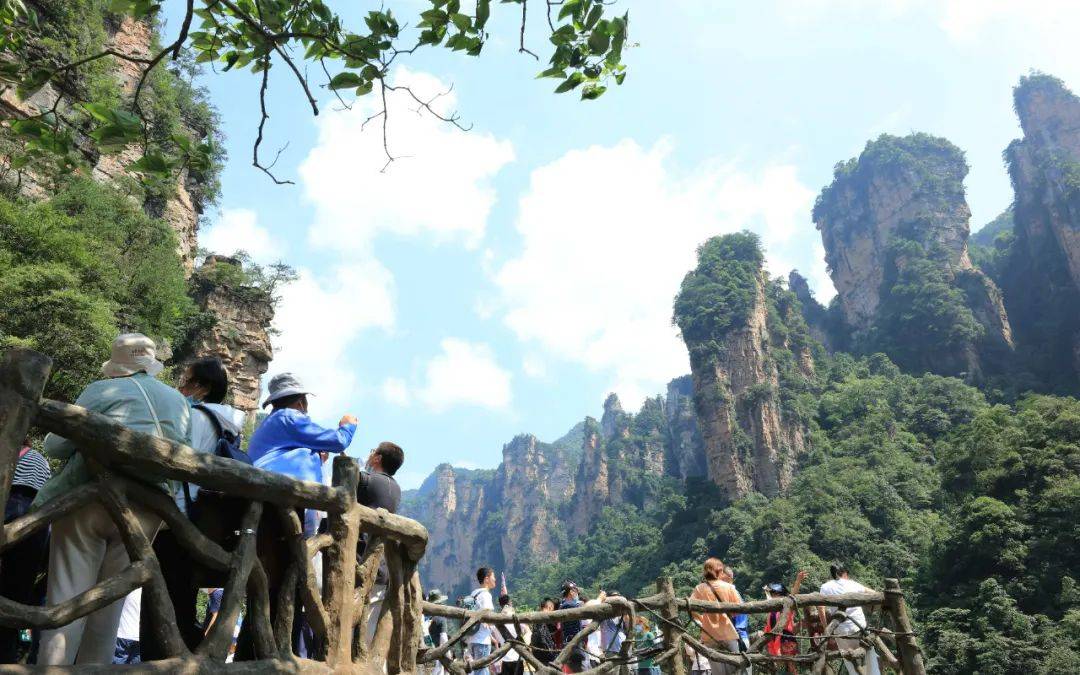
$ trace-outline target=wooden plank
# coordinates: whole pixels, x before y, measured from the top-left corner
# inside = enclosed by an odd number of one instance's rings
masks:
[[[914,637],[914,629],[907,612],[906,602],[897,579],[889,578],[885,580],[885,609],[891,615],[896,627],[895,639],[902,671],[905,675],[925,675],[926,671],[922,656],[921,650]]]
[[[182,444],[134,431],[106,417],[77,406],[45,399],[39,406],[35,420],[38,425],[76,443],[85,456],[96,458],[104,465],[141,478],[168,479],[190,482],[235,496],[282,505],[304,507],[339,513],[351,507],[350,495],[339,489],[308,481],[297,480],[279,473],[262,470],[240,462],[196,451]]]
[[[0,539],[0,550],[17,543],[33,532],[81,508],[90,502],[98,498],[98,487],[91,482],[80,486],[51,500],[27,514],[3,526],[4,532]]]
[[[100,582],[84,592],[58,604],[44,607],[25,605],[0,596],[0,626],[15,628],[55,629],[63,626],[126,597],[130,592],[146,584],[152,577],[151,565],[144,561],[136,561],[120,573]]]
[[[44,386],[48,378],[52,363],[51,358],[29,349],[12,348],[5,351],[0,362],[0,503],[6,504],[19,452],[35,417]],[[5,528],[0,531],[0,545],[8,532]]]
[[[332,480],[336,490],[345,495],[348,502],[347,507],[336,513],[330,513],[328,519],[328,531],[334,542],[323,553],[324,573],[323,604],[327,614],[326,653],[327,663],[336,668],[342,668],[352,664],[354,627],[356,560],[360,529],[360,524],[355,502],[359,481],[359,465],[353,459],[343,455],[334,457]]]
[[[667,675],[686,675],[686,668],[681,651],[681,644],[678,633],[674,630],[673,625],[678,625],[678,608],[672,580],[666,577],[656,579],[657,591],[664,597],[664,603],[659,615],[665,620],[662,630],[662,639],[665,650],[673,654],[672,658],[664,661],[661,667],[663,672]]]

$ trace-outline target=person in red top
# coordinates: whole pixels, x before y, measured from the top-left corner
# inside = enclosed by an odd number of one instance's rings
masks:
[[[796,636],[800,623],[795,620],[797,610],[790,613],[779,635],[770,638],[766,644],[767,651],[771,655],[795,656],[799,654],[798,642]],[[763,588],[767,597],[783,597],[797,594],[802,583],[808,575],[805,571],[800,570],[797,574],[790,591],[781,583],[770,583]],[[773,633],[779,620],[781,611],[769,613],[765,627],[765,633]],[[788,662],[786,666],[789,673],[794,674],[798,672],[795,663]]]

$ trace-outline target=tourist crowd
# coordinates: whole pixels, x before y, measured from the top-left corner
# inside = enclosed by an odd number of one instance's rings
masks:
[[[359,421],[347,413],[333,429],[320,426],[308,416],[308,390],[294,375],[284,372],[271,379],[263,406],[271,408],[242,450],[244,413],[225,403],[229,385],[227,372],[218,357],[197,358],[181,368],[175,389],[156,377],[164,370],[153,341],[141,334],[122,334],[113,342],[111,358],[101,366],[102,379],[89,383],[74,403],[134,430],[184,444],[197,451],[236,460],[302,480],[329,483],[330,455],[346,452],[353,440]],[[69,601],[125,569],[130,562],[122,537],[107,510],[94,500],[4,550],[0,562],[0,596],[29,605],[55,605]],[[152,612],[141,612],[141,589],[58,629],[25,632],[0,626],[0,663],[26,662],[47,665],[131,663],[160,658]],[[189,649],[195,650],[217,619],[225,573],[196,564],[160,517],[132,499],[129,504],[145,537],[152,542],[181,636]],[[70,440],[49,433],[43,441],[43,454],[33,449],[28,438],[19,453],[5,510],[5,523],[41,507],[94,480],[90,462]],[[245,501],[180,481],[145,482],[170,496],[179,508],[207,537],[231,549],[240,535],[239,523],[245,509]],[[369,453],[357,489],[360,504],[397,512],[401,490],[393,477],[404,462],[404,451],[394,443],[382,442]],[[272,623],[276,616],[288,559],[282,520],[268,508],[258,526],[256,548],[267,577]],[[294,612],[293,651],[302,657],[319,649],[298,602]],[[234,631],[236,659],[254,659],[252,629],[241,619]],[[387,579],[385,567],[380,570],[371,598],[375,610],[365,635],[373,636]],[[305,537],[312,537],[324,527],[320,511],[297,510]],[[201,620],[196,616],[200,588],[208,595],[208,608]],[[48,458],[65,462],[57,475],[52,475]]]
[[[614,661],[620,674],[659,675],[660,669],[654,661],[663,650],[663,619],[654,614],[655,626],[642,613],[624,614],[599,620],[601,625],[592,629],[589,619],[571,618],[532,625],[521,623],[522,636],[518,635],[517,623],[477,623],[465,630],[463,655],[475,675],[518,675],[533,668],[513,647],[503,657],[480,669],[470,665],[487,658],[506,641],[521,642],[541,662],[552,665],[568,644],[572,646],[561,668],[565,673],[579,673]],[[826,613],[824,607],[804,607],[802,616],[793,611],[779,628],[782,612],[770,612],[761,628],[766,653],[775,656],[793,656],[819,649],[856,649],[860,644],[858,635],[868,629],[864,609],[855,606],[845,609],[836,626],[826,635]],[[702,643],[712,650],[736,655],[749,652],[752,631],[748,614],[706,613],[691,613]],[[743,603],[743,599],[735,584],[734,570],[716,558],[709,558],[703,565],[702,581],[691,591],[691,600],[724,603]],[[575,583],[568,581],[562,585],[558,598],[545,597],[536,608],[540,611],[570,610],[622,597],[616,590],[601,590],[591,599]],[[754,670],[747,660],[737,663],[709,659],[684,642],[687,660],[694,675],[750,675]],[[477,587],[458,604],[467,610],[494,610],[495,571],[483,566],[476,573]],[[820,593],[830,596],[870,590],[852,579],[844,564],[830,566],[831,579],[821,586]],[[425,644],[430,647],[443,646],[450,638],[446,620],[437,616],[425,617]],[[807,572],[799,571],[790,590],[782,583],[768,583],[762,590],[767,599],[798,594]],[[877,656],[873,649],[867,649],[862,671],[867,675],[880,675]],[[498,600],[500,611],[511,615],[515,612],[503,577]],[[448,598],[436,589],[427,598],[430,603],[444,603]],[[858,669],[849,661],[844,661],[849,675],[858,675]],[[443,675],[443,665],[435,664],[434,675]],[[787,663],[788,672],[797,673],[796,664]],[[575,637],[584,631],[589,634],[575,643]],[[800,649],[800,638],[808,644]]]

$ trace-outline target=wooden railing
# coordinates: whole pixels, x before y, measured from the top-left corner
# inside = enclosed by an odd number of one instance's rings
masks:
[[[662,633],[662,647],[635,643],[634,633],[629,629],[618,654],[598,655],[588,675],[637,670],[637,664],[648,658],[669,675],[685,675],[690,671],[687,650],[736,668],[754,667],[757,672],[783,672],[777,669],[788,663],[811,669],[811,673],[841,672],[845,661],[862,674],[867,650],[876,651],[881,667],[908,675],[925,675],[925,666],[910,623],[902,593],[896,580],[886,580],[886,591],[829,595],[813,593],[740,603],[709,602],[675,596],[670,578],[657,580],[657,594],[637,599],[611,597],[602,602],[569,609],[512,613],[467,609],[423,602],[424,613],[458,621],[458,628],[445,644],[422,650],[417,662],[421,664],[440,662],[452,675],[459,675],[488,666],[514,649],[537,675],[559,675],[571,656],[606,619],[621,617],[623,626],[633,626],[638,615],[648,615],[649,622]],[[828,625],[821,636],[796,635],[794,639],[803,644],[798,655],[774,655],[767,652],[766,643],[780,633],[757,633],[746,652],[737,653],[719,650],[700,641],[689,615],[717,613],[758,615],[780,612],[775,625],[783,627],[792,613],[808,607],[829,607]],[[588,619],[590,623],[560,650],[552,662],[544,662],[527,643],[514,637],[524,635],[523,626]],[[486,657],[474,660],[459,646],[470,630],[479,622],[497,626],[514,626],[514,632]],[[868,617],[876,607],[892,627],[867,625],[854,634],[839,636],[834,634],[848,618],[843,608],[864,607]],[[837,637],[856,639],[859,646],[847,649],[830,648],[830,639]]]
[[[121,534],[131,564],[123,571],[61,604],[39,608],[0,597],[0,626],[45,629],[61,627],[121,599],[136,588],[143,588],[142,612],[152,612],[153,638],[168,657],[154,668],[189,671],[243,670],[253,672],[414,672],[420,639],[421,590],[416,568],[427,546],[427,530],[415,521],[357,504],[358,464],[342,455],[334,459],[332,486],[297,480],[231,460],[197,452],[182,444],[140,433],[78,406],[40,398],[52,364],[48,357],[28,349],[7,350],[0,364],[0,501],[6,502],[19,449],[30,428],[68,438],[80,449],[94,479],[0,529],[0,551],[96,500],[105,508]],[[193,562],[227,574],[220,614],[202,643],[192,652],[182,639],[157,558],[133,510],[134,504],[161,517]],[[248,500],[235,549],[227,550],[204,535],[176,507],[170,496],[148,484],[166,479],[185,481]],[[276,620],[271,624],[267,574],[256,552],[256,534],[265,514],[276,513],[285,532],[289,557],[280,593]],[[291,636],[296,597],[323,649],[314,661],[293,656]],[[372,608],[368,601],[380,562],[385,557],[389,580],[375,636],[370,645],[358,638]],[[246,600],[245,622],[250,622],[256,661],[225,664],[235,625]],[[305,540],[296,508],[316,509],[327,512],[329,532]],[[323,583],[319,589],[312,558],[322,551]],[[369,540],[361,555],[357,554],[361,534]]]

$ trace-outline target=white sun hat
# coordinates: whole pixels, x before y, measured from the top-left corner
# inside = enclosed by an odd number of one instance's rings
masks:
[[[294,374],[287,372],[275,375],[270,381],[268,387],[268,395],[262,405],[264,407],[279,399],[299,394],[311,395],[311,393],[300,381]]]
[[[156,357],[156,345],[151,339],[141,333],[126,333],[118,336],[113,342],[110,359],[102,364],[101,371],[104,376],[109,378],[129,376],[139,372],[144,372],[151,376],[155,376],[163,370],[164,366]]]

